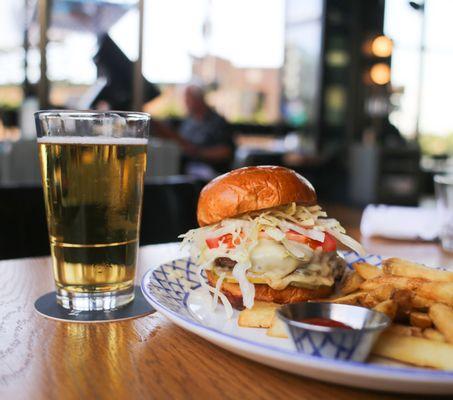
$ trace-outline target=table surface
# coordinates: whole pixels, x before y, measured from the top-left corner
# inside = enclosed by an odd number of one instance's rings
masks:
[[[364,398],[375,399],[400,398],[395,395],[360,390],[324,383],[290,374],[250,361],[229,353],[178,327],[158,313],[133,320],[113,323],[89,324],[64,323],[43,318],[34,311],[33,304],[37,297],[54,289],[49,257],[4,261],[0,262],[0,399],[100,399],[201,398],[321,399],[330,398],[351,400]],[[381,239],[368,239],[363,241],[367,251],[388,256],[399,256],[433,265],[453,266],[453,257],[443,253],[436,243],[398,242]],[[140,251],[138,278],[150,267],[178,256],[178,247],[173,244],[145,246]],[[339,207],[331,207],[327,212],[340,220],[353,236],[360,238],[358,231],[360,211]]]

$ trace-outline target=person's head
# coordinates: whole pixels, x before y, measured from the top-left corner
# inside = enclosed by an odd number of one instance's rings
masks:
[[[206,103],[203,89],[199,86],[195,85],[190,85],[185,88],[184,97],[187,110],[190,115],[199,115],[204,113],[207,109],[207,105]]]

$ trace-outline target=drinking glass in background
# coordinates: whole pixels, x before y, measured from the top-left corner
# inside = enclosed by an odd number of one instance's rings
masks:
[[[439,217],[440,229],[439,237],[440,237],[442,248],[446,251],[453,252],[453,175],[434,175],[436,200]]]
[[[42,179],[54,276],[56,284],[57,302],[65,308],[77,310],[111,310],[127,304],[134,299],[134,284],[138,247],[141,210],[149,126],[149,114],[132,112],[42,111],[35,114]]]

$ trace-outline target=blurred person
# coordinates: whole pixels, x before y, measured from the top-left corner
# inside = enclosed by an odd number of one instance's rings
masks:
[[[383,146],[391,148],[394,147],[398,147],[407,145],[407,141],[396,126],[392,124],[387,116],[381,123],[380,128],[381,134],[379,140]]]
[[[153,126],[157,135],[166,138],[176,141],[180,146],[184,154],[183,161],[183,165],[185,173],[196,176],[203,179],[212,179],[213,177],[230,169],[230,164],[234,155],[234,143],[229,125],[226,120],[207,104],[204,91],[200,86],[192,85],[188,85],[184,92],[184,99],[188,114],[188,116],[180,126],[179,131],[175,131],[163,124],[157,121],[153,121]]]

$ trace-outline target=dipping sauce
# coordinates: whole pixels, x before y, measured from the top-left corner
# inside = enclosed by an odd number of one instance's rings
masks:
[[[317,317],[312,317],[314,318],[309,318],[301,319],[300,322],[314,325],[328,327],[337,328],[348,329],[348,330],[352,329],[352,327],[348,325],[338,321],[332,319]]]

